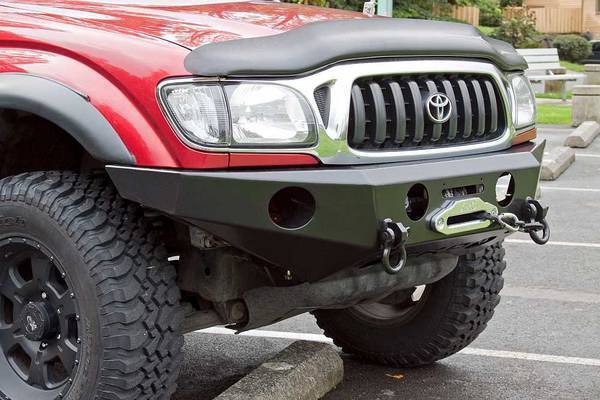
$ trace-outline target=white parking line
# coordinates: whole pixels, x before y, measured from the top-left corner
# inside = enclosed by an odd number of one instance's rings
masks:
[[[600,294],[579,291],[539,288],[521,287],[505,286],[501,291],[502,296],[515,297],[527,299],[556,301],[567,302],[573,302],[593,304],[600,304]]]
[[[458,354],[488,357],[503,358],[545,362],[576,365],[595,366],[600,367],[600,359],[558,356],[553,355],[505,351],[481,349],[469,347],[463,350]],[[242,336],[266,338],[313,341],[333,344],[332,340],[321,334],[315,334],[261,330],[253,330],[239,334]],[[197,333],[203,333],[225,335],[234,335],[235,332],[225,328],[215,327],[195,332]]]
[[[546,245],[562,246],[567,247],[574,247],[595,248],[600,248],[600,244],[598,243],[571,242],[555,241],[549,241]],[[517,239],[506,239],[504,243],[515,244],[535,244],[531,240]]]
[[[334,344],[332,340],[324,335],[320,334],[299,333],[280,331],[258,330],[251,330],[253,331],[244,332],[238,335],[243,336],[267,338],[283,339],[302,340]],[[200,333],[204,333],[226,335],[235,335],[235,331],[226,328],[218,327],[214,327],[195,332]]]
[[[474,348],[465,348],[459,353],[461,354],[490,357],[514,359],[534,361],[567,364],[578,365],[595,366],[600,367],[600,359],[572,357],[559,356],[542,354],[518,352],[506,351],[490,350]]]

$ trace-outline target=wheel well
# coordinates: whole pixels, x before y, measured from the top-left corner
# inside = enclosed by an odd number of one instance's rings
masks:
[[[66,170],[79,171],[103,168],[103,163],[95,159],[67,132],[53,123],[32,113],[25,112],[8,109],[0,109],[0,178],[27,172],[47,170]]]

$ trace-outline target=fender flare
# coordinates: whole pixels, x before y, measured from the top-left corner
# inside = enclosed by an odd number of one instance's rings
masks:
[[[0,108],[29,112],[52,122],[67,132],[78,142],[95,158],[101,161],[126,165],[135,165],[135,158],[128,150],[118,134],[107,120],[90,102],[86,96],[58,82],[45,78],[33,75],[16,73],[1,73],[0,78]]]

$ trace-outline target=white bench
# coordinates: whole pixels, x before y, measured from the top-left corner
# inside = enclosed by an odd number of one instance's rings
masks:
[[[529,67],[526,74],[531,82],[556,81],[562,81],[562,99],[566,101],[567,91],[566,81],[575,81],[585,76],[582,74],[565,74],[555,73],[555,71],[566,71],[560,64],[558,52],[557,48],[542,48],[538,49],[517,49],[518,53],[524,57]]]

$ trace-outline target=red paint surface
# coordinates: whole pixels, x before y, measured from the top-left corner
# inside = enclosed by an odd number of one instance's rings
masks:
[[[230,167],[250,167],[267,166],[271,167],[282,166],[314,166],[320,164],[319,160],[313,156],[308,154],[260,154],[238,153],[232,153],[230,157]]]
[[[362,14],[266,1],[207,4],[185,0],[140,1],[110,0],[105,2],[64,0],[30,0],[8,1],[0,0],[0,74],[15,72],[33,74],[58,81],[89,96],[91,102],[113,126],[139,165],[178,168],[224,168],[230,165],[230,155],[226,153],[210,153],[191,149],[177,138],[161,111],[156,99],[156,88],[159,82],[170,77],[190,75],[183,67],[183,61],[192,48],[211,42],[276,34],[319,20],[350,18],[362,18]],[[232,165],[256,165],[256,160],[274,156],[232,155]],[[286,158],[279,156],[271,163],[276,163]]]

